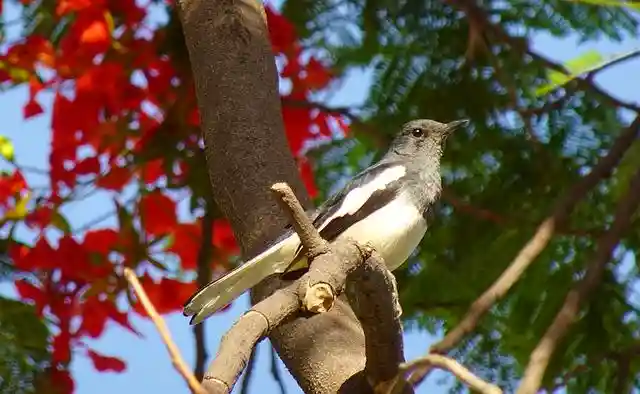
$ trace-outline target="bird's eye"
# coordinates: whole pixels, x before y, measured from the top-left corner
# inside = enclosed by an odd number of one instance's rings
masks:
[[[422,137],[424,135],[424,131],[420,128],[414,128],[412,131],[412,135],[415,137]]]

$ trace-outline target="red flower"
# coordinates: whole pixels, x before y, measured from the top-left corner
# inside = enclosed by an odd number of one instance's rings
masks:
[[[165,314],[181,310],[184,303],[191,295],[196,290],[196,286],[194,282],[187,283],[167,278],[162,278],[157,282],[147,275],[140,277],[140,281],[151,302],[160,314]],[[139,301],[134,306],[134,310],[142,316],[147,316],[146,312]]]
[[[115,249],[119,238],[119,234],[116,230],[108,228],[102,229],[95,229],[87,231],[84,237],[83,246],[87,251],[101,254],[105,256]]]
[[[174,201],[164,194],[158,191],[143,195],[140,204],[140,209],[145,230],[151,235],[162,235],[172,232],[177,224],[176,205]]]
[[[111,319],[123,327],[140,336],[138,331],[133,328],[128,319],[128,315],[118,310],[114,303],[106,300],[100,300],[96,297],[89,297],[82,306],[82,321],[79,332],[87,335],[93,338],[98,338],[104,331],[107,321]]]

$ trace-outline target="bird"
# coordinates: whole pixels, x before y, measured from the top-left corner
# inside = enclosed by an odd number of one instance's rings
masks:
[[[309,212],[314,226],[323,238],[329,242],[345,237],[370,245],[381,255],[388,269],[393,271],[403,264],[418,246],[427,230],[427,221],[434,205],[438,201],[442,188],[440,164],[447,138],[455,130],[467,125],[469,121],[465,119],[444,123],[428,119],[417,119],[404,123],[380,160],[355,176],[340,190],[329,198],[314,211]],[[272,274],[285,274],[302,270],[308,267],[299,237],[289,225],[275,241],[262,252],[218,279],[213,280],[193,294],[184,304],[183,313],[186,317],[191,317],[190,325],[198,324],[222,308]]]

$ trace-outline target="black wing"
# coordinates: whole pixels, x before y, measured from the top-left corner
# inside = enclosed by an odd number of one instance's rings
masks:
[[[401,165],[401,163],[395,162],[383,162],[370,167],[357,175],[350,181],[337,193],[331,197],[323,204],[318,208],[317,215],[313,221],[314,227],[319,228],[321,237],[330,242],[334,240],[343,232],[351,226],[382,207],[395,198],[401,184],[401,177],[387,184],[384,188],[375,190],[367,199],[364,204],[352,213],[346,213],[339,216],[335,216],[342,206],[345,197],[353,190],[370,182],[384,171],[390,168]],[[305,251],[301,244],[297,250],[289,266],[285,272],[291,272],[294,266],[296,271],[307,267],[296,267]]]

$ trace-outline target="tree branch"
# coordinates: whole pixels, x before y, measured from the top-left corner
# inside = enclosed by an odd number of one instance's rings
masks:
[[[590,294],[600,283],[606,264],[610,261],[611,255],[625,231],[630,227],[631,218],[636,210],[640,201],[640,169],[631,180],[628,193],[620,200],[612,225],[597,242],[596,251],[587,268],[586,275],[568,294],[560,310],[532,353],[517,393],[522,394],[534,394],[538,391],[549,361],[557,346],[577,317],[582,304],[587,300]]]
[[[582,364],[577,365],[568,371],[559,378],[554,386],[547,390],[550,393],[554,393],[561,388],[567,385],[570,380],[582,373],[589,370],[589,369],[602,363],[607,360],[618,360],[633,359],[639,355],[640,355],[640,341],[622,350],[612,350],[604,353],[596,357],[589,358]]]
[[[190,369],[184,361],[180,353],[178,348],[173,341],[169,331],[164,320],[158,313],[148,297],[142,286],[138,280],[134,271],[127,267],[124,270],[124,275],[126,279],[132,287],[139,301],[156,327],[170,355],[172,363],[176,369],[184,378],[192,392],[196,394],[207,394],[202,386],[191,372]]]
[[[604,178],[608,177],[620,161],[630,146],[640,133],[640,116],[638,116],[618,137],[607,154],[592,168],[591,172],[574,185],[557,201],[551,216],[547,217],[538,227],[535,234],[521,250],[508,267],[490,287],[477,299],[473,303],[460,323],[440,341],[432,346],[430,353],[445,354],[454,347],[467,335],[474,330],[480,319],[498,300],[502,298],[519,279],[523,273],[548,244],[557,228],[563,228],[577,203],[594,187]],[[431,369],[418,370],[409,380],[415,384],[421,381],[427,376]]]
[[[570,75],[567,69],[562,65],[532,50],[525,39],[511,36],[502,26],[491,23],[489,17],[484,9],[477,5],[476,0],[443,0],[447,3],[455,7],[464,12],[475,27],[491,33],[496,38],[509,46],[523,55],[527,55],[549,68],[553,70],[557,71]],[[621,100],[612,96],[600,88],[593,80],[594,73],[591,73],[588,77],[578,77],[574,80],[577,86],[583,90],[589,90],[599,95],[607,101],[618,107],[627,109],[640,114],[640,104]],[[628,59],[628,56],[623,59],[600,67],[596,72],[599,72],[612,65]],[[637,56],[639,54],[633,54],[631,57]]]
[[[465,367],[453,359],[442,355],[430,354],[404,364],[400,368],[400,373],[397,378],[408,375],[413,371],[419,368],[427,366],[433,368],[437,368],[451,372],[458,379],[472,390],[484,394],[502,394],[502,390],[497,386],[487,382],[475,375]],[[395,392],[395,380],[385,391],[386,394],[391,394]]]
[[[204,214],[201,224],[201,241],[197,261],[197,274],[196,281],[198,288],[202,288],[208,284],[211,279],[211,261],[213,249],[212,241],[214,216],[211,206],[212,202],[205,200]],[[202,380],[208,355],[207,353],[205,332],[206,322],[193,326],[196,355],[194,372],[197,379]]]
[[[230,393],[256,344],[282,323],[302,312],[325,313],[331,309],[335,300],[343,291],[348,281],[356,288],[356,313],[367,335],[366,346],[367,361],[363,372],[373,385],[395,376],[402,361],[402,338],[399,314],[394,307],[397,302],[397,294],[384,263],[374,250],[367,246],[363,247],[350,240],[337,241],[330,246],[320,235],[309,219],[290,188],[286,184],[278,183],[271,188],[278,197],[299,237],[307,258],[311,264],[309,269],[302,277],[254,305],[223,337],[217,355],[204,378],[204,385],[209,393]],[[379,273],[385,282],[381,286]],[[377,279],[374,287],[369,285]],[[325,386],[324,392],[329,392]],[[348,295],[351,300],[355,297]]]
[[[311,205],[287,142],[281,114],[281,102],[278,92],[278,77],[261,1],[251,0],[179,0],[177,4],[193,73],[205,144],[208,171],[214,198],[222,214],[228,218],[241,248],[243,257],[247,259],[266,249],[281,233],[287,222],[269,192],[269,187],[278,182],[287,182],[306,208]],[[304,392],[312,394],[336,393],[343,384],[361,371],[365,362],[365,341],[362,329],[349,305],[342,299],[338,299],[331,311],[307,319],[295,318],[272,330],[269,338],[281,358]],[[288,285],[273,275],[251,290],[254,303],[273,293],[273,289]],[[359,380],[363,392],[371,388],[364,377]]]

